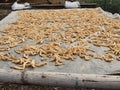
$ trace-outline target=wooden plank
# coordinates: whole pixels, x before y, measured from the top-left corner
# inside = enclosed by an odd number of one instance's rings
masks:
[[[64,5],[62,4],[31,4],[31,6],[42,7],[49,7],[47,6],[58,7],[56,6],[60,7],[64,7]]]
[[[30,3],[31,5],[32,6],[37,8],[46,7],[64,7],[64,4],[46,4],[34,3]],[[84,8],[93,8],[97,7],[97,4],[95,3],[81,3],[81,7]],[[0,8],[6,8],[10,9],[12,4],[14,3],[0,3]]]
[[[0,3],[0,9],[11,9],[11,5],[14,3]]]
[[[24,2],[22,3],[26,2],[33,3],[39,3],[44,4],[45,3],[58,4],[64,4],[65,0],[20,0],[20,2]]]

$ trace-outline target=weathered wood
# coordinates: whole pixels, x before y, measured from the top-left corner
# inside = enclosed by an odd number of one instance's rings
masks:
[[[84,8],[96,8],[97,7],[97,3],[81,3],[81,7]]]
[[[61,4],[36,4],[32,3],[31,6],[35,7],[33,6],[38,7],[50,7],[48,6],[57,7],[63,7],[65,5]]]
[[[11,9],[11,7],[12,3],[0,3],[0,9]]]
[[[21,79],[22,80],[21,78],[22,74],[20,71],[9,71],[2,69],[0,69],[0,83],[7,83],[5,82],[12,83],[22,83]]]
[[[26,2],[33,3],[39,3],[43,4],[47,3],[56,4],[64,4],[65,0],[20,0],[20,2],[24,2],[22,3]]]
[[[55,7],[59,8],[60,7],[64,7],[64,4],[48,4],[34,3],[30,3],[32,7],[40,8],[43,7]],[[95,3],[81,3],[81,7],[84,8],[96,8],[97,6],[97,4]],[[5,9],[10,9],[12,4],[14,3],[0,3],[0,8],[5,8],[3,9],[7,8]]]
[[[110,89],[120,89],[120,76],[103,75],[87,74],[78,74],[68,73],[52,72],[41,72],[25,71],[17,71],[15,70],[9,71],[2,69],[0,69],[0,83],[11,83],[24,84],[41,85],[51,86],[66,87],[70,87],[87,88],[93,88]]]

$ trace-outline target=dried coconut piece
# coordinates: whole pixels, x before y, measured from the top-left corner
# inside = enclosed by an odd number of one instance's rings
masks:
[[[25,54],[24,53],[23,58],[28,59],[29,57],[30,56]]]
[[[20,60],[18,59],[16,60],[12,60],[13,63],[18,64],[20,63]]]
[[[58,61],[57,60],[55,66],[60,66],[65,64]]]
[[[107,54],[95,57],[98,59],[101,59],[107,61],[105,62],[110,62],[114,60],[115,59],[115,55],[113,54],[109,54],[111,53]]]
[[[42,56],[47,53],[46,52],[46,51],[42,49],[39,50],[39,55]]]
[[[32,60],[31,63],[30,63],[32,68],[35,68],[36,66],[36,60]]]
[[[6,60],[6,58],[5,54],[0,54],[0,60]]]
[[[7,50],[2,46],[0,46],[0,51],[2,51]]]
[[[94,54],[91,53],[84,56],[84,57],[86,61],[89,61],[92,57],[93,59]]]
[[[21,52],[21,51],[22,50],[18,49],[13,50],[18,54],[22,53]]]
[[[32,55],[33,56],[39,53],[39,47],[37,46],[30,46],[26,45],[21,48],[14,51],[19,54],[20,53],[24,52],[25,55]]]
[[[48,64],[47,62],[44,62],[40,64],[36,64],[36,67],[41,67]]]
[[[91,59],[91,56],[84,56],[85,60],[88,61]]]
[[[17,61],[18,59],[19,58],[12,56],[14,55],[8,54],[9,61],[10,59],[13,63],[13,61]]]
[[[118,61],[120,61],[120,54],[117,58]]]
[[[63,56],[64,59],[74,61],[75,57],[73,55],[69,54]]]
[[[18,70],[23,70],[27,67],[30,67],[35,68],[36,66],[36,60],[30,60],[26,59],[20,59],[25,61],[23,62],[18,62],[22,64],[23,65],[14,66],[10,67]]]
[[[24,69],[23,66],[19,65],[20,66],[11,66],[11,68],[18,70],[23,70]]]
[[[51,63],[53,61],[55,61],[56,65],[55,63],[56,66],[63,65],[63,61],[62,63],[61,58],[56,52],[52,57]]]
[[[10,58],[10,54],[8,53],[1,53],[0,56],[0,60],[11,61],[12,61]]]
[[[18,42],[11,42],[9,45],[10,48],[12,48],[18,45],[20,43]]]
[[[48,58],[44,55],[41,56],[41,61],[43,61],[47,59]]]

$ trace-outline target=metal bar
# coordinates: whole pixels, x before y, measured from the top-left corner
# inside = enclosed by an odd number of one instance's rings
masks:
[[[108,89],[120,89],[120,76],[103,75],[87,74],[78,74],[68,73],[52,72],[38,72],[26,71],[20,72],[22,71],[8,71],[1,69],[0,70],[0,83],[11,83],[24,84],[41,85],[53,86],[66,87],[70,87],[87,88],[93,88],[97,89],[95,88]]]

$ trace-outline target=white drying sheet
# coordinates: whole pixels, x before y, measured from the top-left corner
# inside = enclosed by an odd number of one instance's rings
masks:
[[[59,66],[55,66],[54,63],[50,62],[48,62],[49,64],[43,67],[37,68],[37,67],[33,69],[31,68],[26,68],[25,70],[29,71],[38,72],[61,72],[70,73],[87,74],[103,74],[118,73],[120,70],[120,61],[115,60],[109,63],[110,62],[106,62],[103,60],[101,60],[93,58],[92,60],[88,61],[86,61],[78,57],[77,57],[75,61],[65,60],[65,65]],[[20,12],[18,11],[14,11],[10,13],[7,17],[0,21],[0,30],[2,30],[9,25],[11,25],[12,22],[16,21],[19,16],[18,17],[17,12]],[[0,69],[4,69],[12,71],[13,70],[15,69],[12,69],[9,67],[14,65],[14,64],[10,62],[6,61],[0,61]],[[92,50],[94,50],[96,55],[98,55],[104,53],[103,51],[107,49],[108,48],[102,47],[98,47],[91,45],[90,44]],[[20,56],[14,52],[14,49],[20,47],[25,44],[29,45],[27,44],[33,45],[34,43],[30,40],[29,40],[25,42],[21,44],[20,44],[16,47],[15,47],[10,50],[13,55],[17,57],[18,56]],[[38,56],[33,56],[35,57],[31,57],[38,60],[41,58]]]

